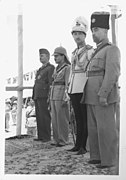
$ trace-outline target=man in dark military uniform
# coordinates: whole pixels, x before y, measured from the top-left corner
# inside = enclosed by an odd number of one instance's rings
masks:
[[[54,66],[53,65],[49,63],[50,55],[49,51],[46,49],[40,49],[39,52],[40,57],[40,61],[43,65],[42,66],[37,72],[35,80],[35,84],[33,88],[33,98],[35,102],[36,115],[37,125],[37,130],[38,138],[33,140],[38,140],[46,142],[47,141],[51,140],[51,120],[50,113],[48,109],[48,103],[47,103],[49,92],[50,86],[52,82],[52,75],[54,70]]]
[[[94,12],[91,17],[91,27],[92,35],[93,39],[97,46],[97,47],[91,59],[88,69],[87,75],[88,79],[85,90],[85,94],[83,102],[87,104],[88,122],[89,145],[90,147],[90,159],[89,163],[94,164],[98,164],[96,168],[103,168],[110,167],[116,165],[117,151],[117,142],[116,121],[115,117],[116,109],[116,104],[119,100],[118,84],[118,80],[120,73],[120,52],[117,46],[113,45],[114,44],[109,43],[108,37],[109,21],[109,13],[105,12]]]

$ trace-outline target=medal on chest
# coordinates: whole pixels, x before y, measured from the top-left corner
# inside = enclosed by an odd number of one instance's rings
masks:
[[[39,75],[38,74],[37,79],[40,79],[41,77],[41,75]]]

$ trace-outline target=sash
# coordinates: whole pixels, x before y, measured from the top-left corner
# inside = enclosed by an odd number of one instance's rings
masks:
[[[97,54],[100,50],[109,45],[112,45],[109,43],[107,43],[105,44],[99,48],[95,50],[96,51],[92,54],[91,59]]]
[[[59,73],[63,68],[67,66],[67,64],[64,64],[61,68],[57,69],[56,68],[56,73]]]
[[[109,43],[107,43],[105,44],[98,49],[96,49],[94,53],[92,55],[90,61],[89,60],[86,66],[86,71],[88,67],[88,66],[91,61],[91,60],[100,50],[109,45],[112,45]]]

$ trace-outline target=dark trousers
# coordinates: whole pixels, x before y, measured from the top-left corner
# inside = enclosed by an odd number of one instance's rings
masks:
[[[70,97],[72,104],[72,106],[74,110],[76,122],[77,130],[76,141],[75,145],[77,148],[84,147],[82,148],[86,149],[86,144],[88,135],[87,124],[87,111],[86,106],[87,105],[83,104],[80,103],[83,93],[78,93],[76,94],[71,94]]]
[[[47,98],[39,98],[35,100],[35,105],[36,115],[37,125],[37,129],[38,139],[46,140],[50,140],[51,138],[51,118],[50,113],[48,109]]]

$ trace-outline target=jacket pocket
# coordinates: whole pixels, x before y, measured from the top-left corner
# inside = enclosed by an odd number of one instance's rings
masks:
[[[105,62],[103,58],[94,58],[92,64],[93,69],[96,69],[94,68],[99,69],[104,69],[105,67]]]

